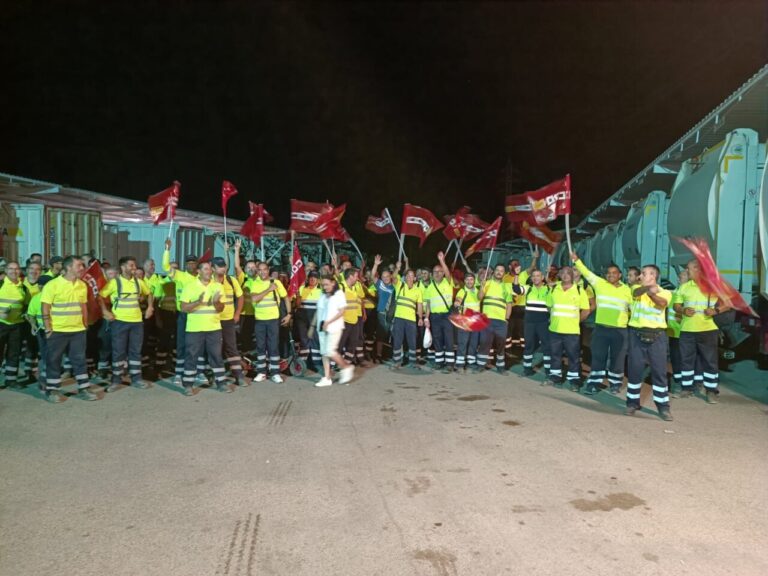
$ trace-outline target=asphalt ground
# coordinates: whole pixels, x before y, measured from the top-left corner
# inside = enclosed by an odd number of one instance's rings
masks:
[[[623,400],[603,392],[591,397],[540,385],[541,376],[526,380],[515,374],[452,375],[392,371],[382,366],[369,369],[350,385],[316,389],[311,378],[288,378],[285,384],[261,383],[226,395],[205,388],[189,399],[167,381],[146,390],[126,388],[93,403],[70,398],[59,406],[42,401],[35,389],[0,391],[0,570],[1,576],[104,576],[410,575],[439,576],[478,575],[768,575],[768,419],[766,379],[745,362],[726,375],[720,405],[707,405],[702,397],[672,401],[673,423],[659,420],[644,386],[644,411],[633,417],[623,416]]]

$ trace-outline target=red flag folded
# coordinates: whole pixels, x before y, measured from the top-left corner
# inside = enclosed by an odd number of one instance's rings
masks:
[[[386,209],[383,209],[380,217],[369,216],[366,222],[365,228],[370,231],[377,234],[394,233],[395,231],[394,224],[390,218]]]
[[[562,179],[551,183],[537,190],[518,195],[510,195],[506,197],[505,206],[507,220],[511,222],[526,221],[535,226],[546,224],[561,215],[570,214],[570,205],[571,191],[570,174]]]
[[[149,196],[148,201],[149,213],[153,220],[153,224],[156,225],[165,220],[174,218],[179,199],[181,185],[178,181],[174,181],[173,185],[156,194]]]
[[[701,291],[706,295],[715,297],[728,306],[745,314],[758,317],[756,313],[743,298],[741,294],[725,279],[721,275],[713,258],[706,240],[699,238],[688,239],[684,238],[676,238],[690,251],[699,263],[700,271],[698,277],[694,279]]]
[[[222,183],[221,195],[222,197],[222,210],[225,217],[226,215],[226,210],[227,204],[230,198],[238,193],[238,191],[234,185],[230,181],[224,180]]]
[[[484,230],[490,226],[490,223],[485,222],[475,214],[465,214],[462,220],[463,238],[465,240],[471,240],[482,234]]]
[[[532,243],[540,247],[549,254],[553,254],[559,244],[562,240],[562,234],[551,230],[548,226],[544,225],[540,226],[532,226],[526,221],[518,223],[512,223],[513,232]]]
[[[264,223],[272,220],[271,216],[264,208],[262,204],[256,204],[249,201],[250,215],[243,225],[240,232],[244,236],[250,239],[256,243],[259,243],[264,232]]]
[[[301,286],[303,286],[306,280],[306,273],[299,249],[298,244],[294,244],[291,274],[289,285],[287,289],[288,298],[292,297],[298,293]]]
[[[469,309],[467,309],[462,313],[454,313],[449,315],[449,321],[456,327],[464,331],[481,332],[485,330],[490,324],[490,319],[483,313]]]
[[[98,302],[98,295],[101,289],[105,287],[107,282],[99,261],[95,259],[92,264],[86,269],[85,269],[81,278],[88,287],[87,304],[89,324],[97,320],[102,317],[101,308]]]
[[[314,223],[312,233],[317,234],[323,239],[336,239],[344,241],[343,237],[349,237],[345,230],[341,227],[341,221],[346,209],[346,204],[343,204],[319,215]]]
[[[470,248],[465,252],[465,258],[469,258],[473,254],[479,251],[493,249],[497,242],[502,218],[498,217],[480,236]]]
[[[464,238],[464,219],[466,215],[468,215],[471,208],[467,206],[465,206],[458,210],[456,214],[443,216],[443,220],[447,223],[443,231],[444,236],[449,240],[458,240]]]
[[[432,233],[443,227],[443,225],[435,215],[427,209],[417,206],[405,203],[404,207],[401,234],[413,236],[420,238],[420,246],[422,246],[427,237]]]
[[[320,214],[331,211],[334,207],[329,203],[319,203],[303,201],[291,199],[291,223],[289,229],[298,232],[313,234],[318,234],[315,230],[315,222]]]

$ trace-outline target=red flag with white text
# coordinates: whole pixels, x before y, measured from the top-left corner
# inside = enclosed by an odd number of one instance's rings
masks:
[[[562,240],[562,234],[551,230],[547,225],[535,226],[530,225],[527,221],[516,223],[513,224],[513,232],[535,245],[540,246],[543,250],[549,254],[553,254],[559,244]]]
[[[81,278],[86,284],[88,288],[87,299],[88,318],[89,324],[101,318],[102,316],[101,308],[98,302],[98,295],[101,289],[106,286],[107,281],[100,264],[99,260],[94,260],[92,264],[86,269],[85,269]]]
[[[322,214],[331,211],[334,207],[329,203],[317,203],[291,199],[291,223],[289,229],[298,232],[310,234],[318,234],[315,230],[315,223],[318,217]]]
[[[256,204],[249,201],[250,213],[249,218],[245,221],[241,229],[240,233],[254,242],[259,243],[264,232],[264,223],[272,220],[271,216],[264,208],[262,204]]]
[[[570,174],[563,179],[553,182],[537,190],[517,195],[510,195],[506,197],[505,204],[506,217],[509,222],[516,222],[525,221],[534,226],[539,226],[555,220],[559,216],[571,213],[570,201],[571,197],[571,189]]]
[[[341,221],[346,209],[346,203],[334,208],[329,211],[320,214],[314,223],[314,228],[313,233],[317,234],[323,239],[331,239],[345,241],[344,238],[348,238],[348,235],[341,225]]]
[[[484,230],[488,228],[491,225],[480,218],[480,217],[474,214],[465,214],[462,219],[462,228],[463,234],[462,239],[467,240],[473,239],[482,234]]]
[[[222,183],[221,196],[222,194],[222,210],[225,217],[227,212],[226,210],[227,204],[230,198],[238,193],[238,191],[234,185],[230,181],[224,180]]]
[[[158,193],[148,197],[148,202],[149,212],[155,226],[156,225],[166,220],[174,218],[176,209],[178,205],[181,185],[178,181],[174,181],[173,185]]]
[[[367,218],[365,228],[374,233],[379,234],[394,233],[395,231],[394,224],[388,214],[387,210],[383,209],[380,217],[372,216],[372,215]]]
[[[447,215],[442,218],[446,224],[445,228],[443,230],[443,235],[449,240],[458,240],[463,238],[464,230],[463,223],[464,225],[464,219],[471,209],[470,207],[464,206],[453,215]]]
[[[443,227],[443,225],[437,217],[429,210],[421,207],[409,204],[404,204],[403,217],[401,229],[401,234],[413,236],[420,238],[420,246],[422,246],[427,237],[432,233]]]
[[[287,291],[288,298],[295,296],[306,281],[306,273],[299,249],[298,244],[294,244],[291,274],[289,285]]]
[[[497,242],[502,218],[498,217],[478,238],[465,253],[465,258],[468,258],[475,253],[480,251],[493,249]]]

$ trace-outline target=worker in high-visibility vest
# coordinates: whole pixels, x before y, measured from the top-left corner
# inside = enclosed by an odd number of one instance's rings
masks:
[[[708,404],[717,404],[719,394],[719,372],[718,361],[719,329],[714,320],[714,316],[729,309],[727,305],[714,296],[704,294],[697,284],[701,274],[701,268],[697,260],[692,260],[685,266],[690,279],[676,290],[672,301],[675,312],[681,315],[679,345],[681,382],[682,390],[679,396],[683,398],[692,396],[694,392],[694,382],[696,367],[700,367]]]
[[[477,356],[480,333],[466,330],[458,329],[457,336],[456,369],[464,371],[467,367],[475,368],[477,364]],[[479,312],[481,307],[480,296],[480,290],[476,284],[476,276],[469,270],[464,277],[464,286],[457,292],[454,304],[462,314],[467,310]]]
[[[299,290],[295,304],[295,327],[298,333],[298,338],[300,346],[300,354],[307,362],[308,366],[319,372],[322,368],[322,358],[320,354],[320,350],[318,334],[313,330],[311,338],[309,334],[309,329],[312,324],[312,320],[317,310],[317,304],[323,292],[319,280],[319,273],[311,270],[307,275],[307,279],[304,285]]]
[[[493,277],[485,278],[489,268],[482,277],[480,297],[482,305],[482,311],[490,320],[490,324],[480,337],[477,366],[476,370],[483,370],[490,361],[490,349],[494,349],[496,358],[495,363],[497,372],[503,373],[506,367],[505,346],[508,330],[507,323],[511,313],[514,300],[511,284],[503,282],[505,271],[504,265],[500,264],[493,269]]]
[[[361,290],[357,288],[358,282],[358,270],[348,266],[338,278],[340,288],[344,291],[347,304],[344,316],[344,328],[339,345],[339,352],[343,351],[343,355],[346,361],[352,363],[355,361],[357,348],[360,340],[360,332],[362,328],[362,301]]]
[[[565,265],[558,273],[560,281],[551,289],[547,299],[547,305],[550,310],[549,332],[551,355],[551,365],[549,381],[556,387],[562,387],[563,383],[562,357],[565,352],[568,360],[568,368],[565,377],[572,391],[578,391],[581,385],[581,360],[580,356],[581,340],[580,323],[590,314],[590,306],[587,292],[574,282],[573,268]]]
[[[514,292],[523,296],[525,304],[524,329],[523,376],[529,377],[534,375],[533,361],[536,350],[540,348],[542,354],[545,382],[551,368],[551,359],[549,329],[550,314],[547,305],[547,301],[550,291],[542,272],[534,269],[530,274],[530,284],[521,284],[519,280],[513,283],[512,287]]]
[[[198,269],[198,257],[191,254],[186,256],[185,261],[186,270],[181,270],[176,267],[171,267],[170,256],[171,238],[165,240],[165,249],[162,260],[162,268],[168,275],[174,283],[176,292],[177,320],[176,331],[176,362],[175,381],[176,385],[181,385],[186,359],[186,326],[187,314],[183,311],[180,298],[186,286],[197,279]]]
[[[5,267],[6,276],[0,283],[0,355],[4,352],[5,366],[5,379],[2,387],[10,386],[15,387],[19,384],[21,352],[25,321],[24,316],[31,298],[30,293],[21,278],[21,270],[19,264],[14,261],[9,261]]]
[[[153,307],[154,312],[152,316],[144,319],[144,336],[142,350],[142,369],[144,377],[151,381],[155,380],[159,377],[156,367],[157,367],[158,343],[159,333],[157,321],[157,306]],[[155,261],[151,258],[146,258],[139,270],[144,270],[144,281],[149,289],[153,299],[157,286],[165,281],[166,278],[156,273]],[[144,302],[147,304],[149,299]]]
[[[667,308],[667,333],[669,341],[669,356],[672,373],[672,384],[671,389],[673,397],[679,397],[682,390],[682,382],[681,363],[679,341],[681,329],[682,313],[676,312],[674,304],[677,292],[689,279],[688,270],[684,269],[677,272],[678,280],[678,288],[672,292],[672,305]]]
[[[228,274],[228,265],[225,259],[221,257],[214,257],[212,263],[214,272],[213,279],[222,285],[222,294],[221,301],[224,306],[219,315],[222,333],[222,348],[225,367],[229,369],[231,375],[238,387],[247,387],[251,383],[244,377],[242,361],[237,342],[237,328],[243,305],[243,291],[237,279]]]
[[[162,377],[163,373],[169,369],[168,360],[172,357],[175,350],[177,314],[175,284],[171,278],[167,276],[154,286],[155,315],[158,333],[158,340],[155,359],[155,372],[158,377]],[[175,365],[171,372],[175,373]]]
[[[640,394],[646,367],[650,367],[654,401],[662,419],[669,421],[673,420],[669,406],[669,400],[667,376],[668,338],[666,332],[666,309],[670,305],[672,293],[658,285],[660,270],[654,265],[647,265],[642,268],[640,278],[641,286],[633,291],[633,300],[631,316],[629,321],[627,375],[627,394],[625,415],[633,415],[640,407]]]
[[[240,259],[241,241],[238,237],[234,244],[234,259],[235,275],[243,290],[243,309],[240,316],[239,347],[243,355],[247,356],[251,355],[254,345],[254,335],[255,321],[254,308],[250,292],[247,283],[248,279],[255,279],[257,276],[257,262],[251,259],[246,261],[243,269]]]
[[[284,286],[280,280],[271,278],[268,264],[263,262],[258,264],[256,278],[246,280],[246,286],[250,293],[255,313],[254,346],[256,357],[256,371],[255,382],[262,382],[269,376],[274,383],[282,383],[283,379],[280,373],[279,330],[281,325],[288,326],[292,316],[291,304]],[[286,308],[286,314],[281,320],[280,315],[280,307],[282,301]]]
[[[524,294],[516,294],[513,289],[513,305],[508,324],[508,333],[505,348],[509,351],[518,346],[524,346],[525,338],[525,325],[526,299]],[[507,271],[504,276],[503,281],[509,284],[513,284],[516,278],[519,286],[526,286],[532,272],[536,267],[539,256],[538,246],[533,253],[531,262],[528,268],[523,271],[519,259],[514,259],[510,260]]]
[[[35,378],[34,373],[38,371],[40,352],[37,339],[28,323],[25,323],[23,330],[23,342],[26,343],[26,354],[25,365],[27,381],[31,382]],[[40,262],[28,262],[26,268],[26,274],[23,282],[29,293],[30,299],[35,297],[43,289],[39,282],[42,272],[42,268]]]
[[[629,286],[621,282],[621,271],[617,266],[611,265],[607,268],[605,279],[599,277],[587,268],[574,252],[570,255],[576,267],[594,288],[596,310],[595,325],[591,340],[591,367],[584,393],[589,395],[597,393],[603,380],[607,378],[611,393],[618,394],[623,382],[627,345],[627,326],[633,298]]]
[[[91,391],[86,361],[87,298],[88,288],[85,282],[80,279],[84,270],[84,264],[81,258],[70,256],[62,261],[62,273],[47,283],[43,289],[41,298],[43,319],[48,350],[46,360],[46,400],[55,403],[63,402],[65,398],[60,391],[62,382],[61,373],[63,355],[68,354],[78,389],[78,398],[89,401],[99,400],[98,396]]]
[[[444,253],[442,251],[437,254],[438,264],[433,267],[431,281],[423,295],[425,304],[424,321],[425,325],[431,329],[435,353],[435,367],[449,373],[455,369],[454,340],[454,328],[449,319],[450,308],[453,301],[455,284],[452,278],[450,270],[445,261]]]
[[[402,280],[399,274],[395,274],[393,284],[395,290],[393,294],[395,310],[392,325],[393,369],[397,370],[403,366],[404,355],[403,344],[408,345],[408,364],[410,368],[415,370],[420,368],[417,362],[417,327],[423,324],[424,318],[423,313],[422,290],[417,284],[415,271],[407,269]]]

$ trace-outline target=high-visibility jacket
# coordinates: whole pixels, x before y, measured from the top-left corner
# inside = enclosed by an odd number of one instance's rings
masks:
[[[688,317],[684,313],[681,315],[680,332],[699,332],[719,330],[712,316],[705,315],[705,310],[714,306],[717,302],[717,297],[708,296],[704,294],[694,280],[690,280],[683,284],[674,292],[672,302],[674,304],[679,303],[685,308],[692,308],[695,312],[694,316]]]
[[[216,279],[222,286],[222,296],[221,300],[224,305],[224,309],[219,314],[220,321],[226,321],[233,320],[236,308],[236,300],[243,297],[243,291],[237,279],[229,275],[225,275],[220,282]]]
[[[666,301],[666,305],[659,310],[646,292],[638,298],[634,296],[629,327],[642,328],[649,328],[664,329],[667,327],[666,320],[666,309],[670,302],[672,297],[671,292],[663,288],[659,288],[659,292],[655,295]]]
[[[23,315],[29,303],[31,297],[29,291],[21,279],[15,283],[6,277],[0,285],[0,308],[6,312],[6,318],[0,318],[0,323],[8,325],[24,323]]]
[[[550,317],[549,310],[547,306],[547,302],[550,291],[550,289],[545,283],[537,287],[532,285],[526,285],[522,287],[524,291],[525,299],[525,322],[548,322]]]
[[[579,259],[574,265],[593,287],[596,300],[596,310],[595,323],[603,326],[625,328],[629,320],[629,314],[632,304],[632,295],[629,286],[621,282],[616,286],[590,271]]]
[[[506,309],[508,304],[513,302],[513,294],[511,288],[511,284],[498,281],[492,278],[486,281],[483,287],[482,311],[491,319],[506,321],[507,317]]]
[[[454,281],[446,277],[441,280],[439,284],[432,281],[427,287],[423,295],[424,300],[429,304],[430,313],[448,313],[453,299]]]
[[[417,306],[419,303],[423,303],[423,290],[415,283],[410,289],[406,283],[397,274],[394,279],[395,295],[395,310],[394,317],[410,321],[416,322]]]
[[[571,285],[568,289],[563,289],[562,284],[558,283],[551,290],[547,299],[547,304],[550,309],[550,320],[549,331],[560,334],[580,334],[580,310],[589,310],[590,306],[586,291],[576,284]]]
[[[276,290],[264,296],[260,301],[253,304],[255,320],[272,320],[280,318],[280,300],[287,297],[287,293],[283,284],[278,280],[262,280],[259,276],[246,280],[246,287],[249,289],[252,299],[254,295],[265,291],[274,283]]]
[[[78,279],[73,282],[61,276],[58,276],[52,280],[47,282],[42,290],[41,303],[50,305],[51,326],[54,332],[78,332],[86,330],[81,305],[87,304],[88,287],[84,281]]]
[[[458,301],[462,308],[476,311],[480,311],[481,304],[479,298],[479,290],[476,286],[470,289],[465,287],[460,289],[457,294],[455,300]]]
[[[100,294],[102,298],[109,298],[111,301],[111,308],[116,320],[133,323],[142,322],[142,313],[140,305],[141,298],[148,295],[150,291],[145,281],[134,278],[127,279],[119,275],[117,278],[111,280],[101,289]]]
[[[249,288],[248,289],[247,282],[248,278],[242,270],[237,276],[237,280],[240,284],[243,291],[243,295],[244,301],[242,310],[241,315],[254,316],[254,308]]]
[[[210,280],[206,286],[198,277],[195,280],[186,284],[180,299],[182,303],[196,302],[202,293],[203,297],[202,304],[192,311],[187,313],[186,332],[208,332],[221,330],[221,326],[219,314],[214,307],[212,300],[217,293],[221,293],[223,298],[223,286],[214,280]]]
[[[340,285],[344,292],[347,303],[344,314],[344,322],[348,324],[357,324],[362,314],[362,300],[357,285],[349,286],[345,280]]]
[[[31,283],[25,278],[23,282],[27,289],[31,298],[37,294],[41,292],[42,288],[40,287],[39,282]]]
[[[513,299],[513,306],[525,306],[526,298],[525,293],[521,294],[515,294],[513,291],[512,295]],[[521,286],[525,286],[530,276],[528,270],[521,270],[518,280],[518,284]],[[506,272],[502,281],[508,284],[514,284],[514,275]]]
[[[177,310],[176,299],[176,287],[174,281],[167,277],[161,282],[156,284],[153,293],[155,301],[160,309],[169,312],[174,312]]]

